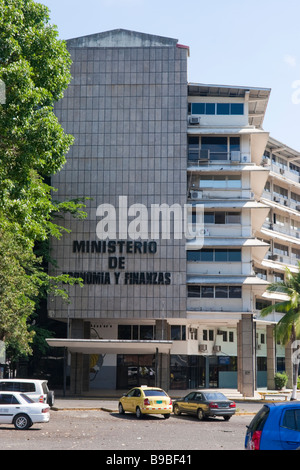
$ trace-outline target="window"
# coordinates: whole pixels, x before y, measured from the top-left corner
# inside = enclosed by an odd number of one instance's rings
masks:
[[[205,212],[204,215],[204,224],[217,224],[221,225],[226,224],[240,224],[241,222],[241,213],[239,212],[223,212],[219,211],[221,212]]]
[[[0,404],[2,405],[19,404],[19,402],[15,396],[14,395],[6,394],[0,394]]]
[[[202,137],[201,140],[201,150],[209,150],[210,154],[210,160],[227,160],[228,147],[227,138],[228,137]]]
[[[154,329],[155,329],[154,325],[118,325],[118,339],[129,340],[150,340],[154,339]]]
[[[241,187],[241,177],[239,176],[233,176],[220,175],[216,176],[201,176],[199,183],[199,188],[225,189],[240,189]]]
[[[203,330],[203,341],[214,341],[214,330]]]
[[[217,114],[218,115],[244,115],[244,103],[227,103],[221,102],[223,103],[191,103],[191,110],[192,114],[213,115]]]
[[[282,423],[282,427],[296,431],[300,431],[300,409],[293,409],[289,410],[286,410],[284,414]]]
[[[274,243],[274,253],[281,255],[288,256],[289,252],[288,247],[280,244]]]
[[[186,340],[186,326],[184,325],[171,325],[171,340],[175,340],[184,341]]]
[[[188,297],[191,298],[242,298],[242,286],[217,286],[188,286]]]

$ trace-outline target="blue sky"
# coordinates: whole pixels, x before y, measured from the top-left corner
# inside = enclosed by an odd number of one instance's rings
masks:
[[[300,152],[300,29],[299,25],[300,11],[300,0],[209,0],[38,0],[50,8],[51,22],[57,25],[60,38],[66,39],[120,28],[175,38],[181,43],[190,47],[190,57],[188,61],[188,81],[213,84],[236,85],[271,88],[271,95],[264,123],[265,130],[270,132],[271,136]]]

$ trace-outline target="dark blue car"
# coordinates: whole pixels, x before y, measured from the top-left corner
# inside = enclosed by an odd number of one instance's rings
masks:
[[[275,403],[265,404],[255,416],[247,428],[245,443],[245,448],[249,450],[292,450],[300,448],[300,402],[293,402],[291,403]]]

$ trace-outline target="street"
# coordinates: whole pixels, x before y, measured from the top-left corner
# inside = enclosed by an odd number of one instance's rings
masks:
[[[151,415],[139,420],[132,414],[120,415],[116,412],[111,412],[90,409],[92,410],[63,410],[57,411],[51,410],[50,423],[36,424],[27,431],[16,431],[12,425],[0,425],[0,450],[101,450],[108,451],[113,450],[128,451],[132,450],[171,451],[181,451],[203,450],[243,450],[246,425],[250,423],[252,416],[233,416],[230,421],[226,422],[222,419],[211,419],[201,422],[190,416],[175,417],[173,414],[167,421],[160,415],[155,416]]]

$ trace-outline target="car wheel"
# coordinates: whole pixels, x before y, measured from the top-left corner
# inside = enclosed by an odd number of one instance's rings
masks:
[[[204,418],[204,414],[202,409],[200,407],[197,411],[197,416],[198,420],[203,420]]]
[[[30,426],[31,428],[32,423],[28,415],[24,414],[18,414],[20,415],[16,415],[13,421],[13,423],[16,429],[19,430],[27,430]]]
[[[174,406],[174,410],[173,410],[175,415],[177,416],[181,415],[181,412],[178,405],[176,405]]]
[[[118,406],[119,414],[124,414],[125,412],[125,411],[121,403],[120,402]]]
[[[232,416],[223,416],[223,417],[225,421],[229,421],[231,417]]]
[[[139,407],[137,407],[136,410],[136,416],[139,420],[140,419],[144,416],[143,415]]]
[[[163,415],[164,419],[168,419],[170,416],[170,414],[165,414]]]

